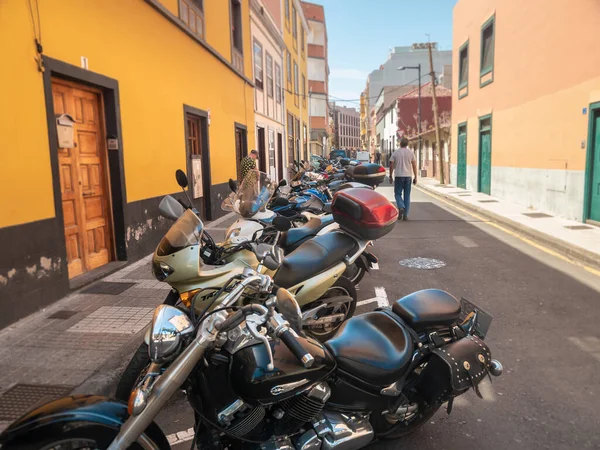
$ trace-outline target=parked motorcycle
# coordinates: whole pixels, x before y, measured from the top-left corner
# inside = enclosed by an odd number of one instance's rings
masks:
[[[370,239],[363,239],[358,235],[339,230],[308,240],[284,257],[281,247],[272,245],[279,242],[279,234],[289,230],[289,221],[283,219],[274,224],[278,229],[278,236],[272,244],[256,243],[249,240],[238,242],[231,240],[218,247],[206,231],[196,211],[185,207],[168,195],[159,206],[161,214],[176,221],[160,242],[153,256],[152,269],[155,278],[166,282],[174,288],[164,303],[172,305],[179,301],[190,310],[193,317],[202,315],[217,308],[230,286],[230,282],[249,268],[273,277],[276,283],[294,293],[302,309],[304,329],[319,340],[326,340],[335,334],[343,322],[354,315],[356,307],[357,295],[354,284],[342,275],[347,268],[355,264],[370,243]],[[232,200],[232,207],[241,217],[251,217],[264,208],[275,188],[274,184],[265,173],[254,172],[252,177],[245,178]],[[148,335],[145,343],[141,344],[120,379],[116,393],[117,399],[126,400],[134,384],[149,371],[149,360],[147,354]],[[267,257],[263,263],[259,261],[266,250],[274,247],[283,259],[280,266]],[[177,178],[184,191],[187,185],[185,174],[178,172]],[[388,205],[396,211],[389,201],[382,197]]]
[[[71,396],[48,403],[24,415],[8,427],[0,436],[1,450],[22,450],[125,449],[170,450],[169,442],[154,420],[176,393],[182,389],[194,411],[195,423],[191,448],[236,448],[286,450],[358,450],[379,439],[395,439],[413,432],[425,424],[445,402],[450,414],[454,399],[473,388],[480,397],[478,385],[485,376],[502,374],[502,365],[491,357],[491,351],[483,339],[490,319],[476,308],[461,322],[461,304],[450,294],[437,290],[423,290],[398,300],[391,307],[350,318],[335,337],[325,343],[303,336],[299,327],[301,317],[299,305],[288,290],[276,286],[270,277],[248,268],[234,282],[219,308],[201,316],[195,316],[185,309],[162,305],[156,308],[151,325],[149,351],[152,367],[134,390],[127,405],[99,396]],[[277,262],[277,252],[271,251],[268,256]]]

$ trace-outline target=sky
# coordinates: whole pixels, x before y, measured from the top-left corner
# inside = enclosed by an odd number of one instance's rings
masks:
[[[365,86],[367,75],[386,61],[389,50],[395,46],[405,46],[417,42],[427,42],[429,33],[432,42],[438,42],[440,50],[450,50],[452,45],[452,9],[458,0],[308,0],[324,6],[328,38],[328,52],[330,72],[329,85],[330,100],[338,102],[342,99],[355,101],[349,102],[341,102],[348,106],[359,108],[359,96]]]

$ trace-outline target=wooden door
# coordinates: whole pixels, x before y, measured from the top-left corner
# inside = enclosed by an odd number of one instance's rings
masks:
[[[490,119],[485,119],[480,122],[479,154],[479,167],[478,178],[479,192],[485,193],[489,195],[491,191],[491,126]]]
[[[69,279],[108,263],[112,257],[112,241],[109,210],[109,193],[106,166],[106,142],[102,117],[102,99],[100,91],[59,80],[53,80],[52,87],[55,114],[68,114],[75,120],[74,129],[74,147],[58,149],[59,170]]]
[[[466,189],[466,150],[467,142],[466,125],[464,125],[459,127],[458,133],[457,166],[457,186],[461,188]]]
[[[600,110],[596,110],[593,120],[593,129],[591,135],[593,139],[592,147],[592,159],[590,193],[590,202],[589,219],[600,223]]]
[[[201,204],[196,204],[203,220],[207,220],[208,210],[207,206],[210,195],[210,188],[208,172],[209,168],[207,149],[208,143],[208,133],[207,118],[191,113],[186,113],[186,132],[187,154],[188,159],[187,168],[187,172],[189,183],[189,192],[194,200]]]

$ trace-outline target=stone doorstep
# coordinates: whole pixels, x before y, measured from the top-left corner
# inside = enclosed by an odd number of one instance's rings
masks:
[[[444,200],[486,217],[505,226],[511,230],[523,236],[533,240],[554,250],[566,257],[578,263],[586,265],[600,271],[600,254],[585,249],[580,246],[555,237],[526,225],[472,203],[439,191],[434,187],[424,183],[416,187]]]

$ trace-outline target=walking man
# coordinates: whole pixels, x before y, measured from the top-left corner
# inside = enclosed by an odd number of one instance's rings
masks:
[[[417,181],[417,170],[416,159],[412,150],[408,148],[408,141],[405,137],[400,140],[400,148],[394,151],[390,159],[390,182],[394,181],[394,193],[399,213],[398,220],[408,220],[408,216],[410,205],[411,182],[416,185]],[[414,172],[414,179],[410,178]]]

